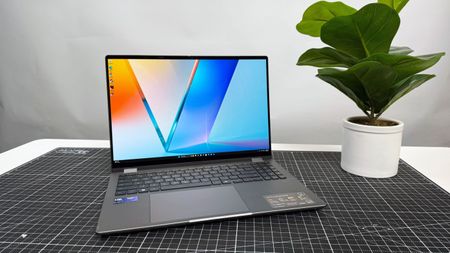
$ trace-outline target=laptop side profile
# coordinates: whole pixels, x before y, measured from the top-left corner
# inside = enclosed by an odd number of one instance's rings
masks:
[[[268,71],[268,60],[266,56],[156,56],[110,55],[106,57],[106,68],[112,169],[96,231],[100,235],[189,224],[222,219],[319,208],[327,205],[272,159],[270,130]]]

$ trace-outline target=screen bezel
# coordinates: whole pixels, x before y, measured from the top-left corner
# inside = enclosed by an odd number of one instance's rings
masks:
[[[120,171],[124,168],[130,167],[134,167],[163,164],[178,163],[185,162],[206,161],[222,159],[267,156],[271,156],[272,152],[271,143],[270,109],[269,102],[269,81],[268,60],[268,56],[174,56],[161,56],[139,55],[107,55],[105,58],[106,76],[107,84],[106,86],[107,90],[108,112],[110,143],[110,154],[112,169],[112,171]],[[268,150],[256,150],[229,152],[217,153],[213,156],[185,157],[171,156],[167,157],[149,158],[118,160],[114,160],[113,144],[112,123],[109,75],[108,60],[112,59],[181,59],[179,60],[188,59],[248,59],[261,59],[266,61],[266,82],[267,94],[268,128],[269,146]]]

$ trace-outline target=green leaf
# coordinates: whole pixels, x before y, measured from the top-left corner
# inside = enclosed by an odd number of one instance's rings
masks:
[[[406,55],[408,55],[414,51],[411,48],[407,47],[399,47],[391,46],[389,52],[389,54]]]
[[[397,75],[393,69],[389,66],[387,66],[375,61],[365,61],[367,62],[362,62],[344,71],[335,70],[333,71],[326,70],[328,71],[319,70],[319,74],[318,77],[336,87],[336,83],[349,89],[365,104],[364,108],[368,108],[375,113],[379,113],[384,106],[388,103],[391,97],[391,88],[397,79]]]
[[[410,0],[378,0],[378,3],[384,4],[389,6],[390,7],[394,9],[399,13],[408,2]]]
[[[382,54],[375,54],[363,60],[364,61],[376,61],[381,63],[385,65],[391,66],[398,75],[397,80],[398,81],[402,80],[410,76],[423,71],[431,67],[436,64],[445,53],[438,53],[434,54],[419,56],[398,55]]]
[[[319,67],[350,67],[357,63],[358,59],[341,52],[329,47],[314,49],[310,49],[301,55],[297,63],[298,66],[305,65]]]
[[[391,43],[400,25],[400,19],[397,13],[391,8],[383,4],[373,3],[365,6],[354,14],[349,16],[342,16],[336,17],[330,20],[323,25],[321,31],[321,40],[325,43],[340,51],[360,59],[365,58],[376,53],[388,53],[390,48]]]
[[[435,75],[419,74],[418,75],[414,75],[407,78],[394,85],[394,87],[392,91],[391,90],[392,95],[387,104],[380,110],[379,114],[383,113],[385,110],[389,108],[392,104],[405,95],[422,84],[431,79],[435,77]]]
[[[304,13],[301,22],[297,24],[296,28],[298,32],[315,37],[319,37],[322,25],[326,23],[329,20],[337,16],[341,16],[350,15],[357,11],[353,8],[348,6],[341,2],[333,2],[319,1],[308,8]]]
[[[343,72],[337,69],[329,68],[319,69],[317,77],[330,84],[340,91],[356,103],[356,104],[362,111],[366,113],[370,108],[369,101],[362,86],[358,82],[358,81],[350,75],[347,76],[343,75],[339,75]]]

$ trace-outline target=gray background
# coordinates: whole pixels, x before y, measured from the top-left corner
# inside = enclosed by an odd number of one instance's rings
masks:
[[[270,60],[270,84],[272,133],[274,142],[297,143],[340,144],[342,118],[361,114],[352,102],[333,88],[314,77],[316,69],[308,67],[299,67],[295,65],[298,56],[308,48],[324,46],[318,39],[300,35],[295,31],[295,26],[304,10],[315,1],[287,0],[229,0],[225,1],[215,0],[166,1],[144,0],[125,1],[119,0],[38,0],[0,0],[0,152],[35,139],[44,138],[80,138],[107,139],[108,135],[104,55],[109,54],[159,54],[268,55]],[[385,116],[405,121],[404,145],[435,146],[450,146],[450,91],[449,56],[445,56],[439,64],[426,72],[439,75],[390,107]],[[450,0],[414,0],[401,12],[402,24],[394,45],[411,47],[416,50],[415,54],[424,54],[442,51],[449,53]],[[345,2],[357,8],[371,1],[351,0]]]

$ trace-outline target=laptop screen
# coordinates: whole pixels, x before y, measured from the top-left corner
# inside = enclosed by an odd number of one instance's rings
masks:
[[[177,160],[189,158],[198,158],[193,160],[219,158],[234,154],[261,154],[270,152],[267,57],[196,57],[106,56],[109,99],[110,128],[113,165],[133,161],[158,161]]]

